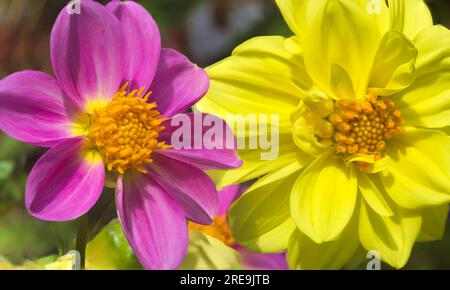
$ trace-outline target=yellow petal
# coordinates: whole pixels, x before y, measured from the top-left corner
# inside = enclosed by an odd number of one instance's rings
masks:
[[[288,244],[290,236],[296,228],[294,221],[291,218],[287,218],[284,222],[267,232],[251,240],[246,241],[241,245],[245,247],[253,252],[262,253],[279,253],[284,251],[288,248]]]
[[[442,128],[450,125],[450,30],[441,26],[434,26],[424,29],[415,39],[415,45],[419,52],[416,64],[416,80],[410,87],[398,94],[395,98],[399,108],[408,124],[420,127],[435,128]]]
[[[339,98],[333,93],[332,84],[332,68],[333,64],[339,65],[350,77],[357,98],[363,98],[366,94],[369,74],[380,38],[380,33],[371,16],[354,1],[336,0],[329,1],[325,0],[309,1],[306,18],[307,25],[302,40],[306,67],[311,76],[321,89],[330,95]]]
[[[278,36],[260,37],[249,40],[237,48],[232,56],[208,68],[207,72],[211,81],[209,93],[196,104],[196,110],[216,115],[226,120],[227,114],[278,114],[281,128],[290,126],[290,113],[295,110],[304,91],[310,87],[312,83],[305,70],[302,56],[296,53],[292,53],[292,46],[296,45],[294,41]]]
[[[286,178],[294,173],[298,172],[312,161],[312,156],[307,155],[300,152],[297,154],[297,158],[293,159],[291,162],[280,168],[271,172],[260,178],[254,183],[250,187],[246,192],[252,191],[279,180]]]
[[[330,153],[327,153],[318,158],[308,166],[294,184],[291,195],[291,214],[299,229],[316,243],[320,243],[335,240],[347,225],[354,212],[357,194],[357,183],[356,172],[353,166],[345,166],[344,161]]]
[[[450,125],[450,71],[439,73],[426,75],[417,79],[413,85],[405,91],[401,93],[398,103],[400,104],[398,108],[402,114],[408,125],[429,128],[442,128]]]
[[[444,69],[448,71],[450,64],[450,32],[446,27],[439,25],[434,25],[436,26],[429,27],[420,32],[414,39],[414,43],[418,51],[418,55],[416,65],[416,72],[419,77],[434,72],[440,72]]]
[[[309,237],[297,230],[293,233],[290,239],[287,254],[287,260],[291,269],[307,269],[340,269],[350,261],[359,247],[360,243],[358,233],[358,213],[355,212],[354,217],[342,234],[337,240],[318,244],[311,240]]]
[[[312,87],[313,83],[306,70],[303,57],[303,50],[300,39],[296,37],[286,38],[279,36],[263,36],[261,37],[256,37],[245,42],[234,49],[231,55],[246,57],[253,59],[266,58],[267,64],[272,65],[272,64],[276,65],[271,69],[277,69],[277,73],[290,80],[303,91],[307,91]],[[258,67],[255,63],[255,68],[259,68]],[[273,57],[273,61],[269,59]]]
[[[51,263],[45,265],[44,268],[46,270],[80,270],[76,268],[79,261],[77,261],[79,254],[75,252],[69,252],[69,253],[65,255],[60,257],[55,261]]]
[[[345,70],[345,69],[338,64],[332,63],[331,66],[331,88],[334,94],[337,99],[351,99],[355,98],[354,88],[351,79],[349,75]]]
[[[441,129],[440,130],[448,136],[450,136],[450,127],[446,127]]]
[[[449,205],[444,205],[440,206],[432,207],[421,210],[422,222],[422,226],[421,231],[417,240],[421,242],[430,241],[441,240],[444,236],[449,210]]]
[[[385,156],[379,160],[375,160],[374,156],[367,155],[363,154],[355,154],[354,156],[346,160],[346,165],[349,165],[354,162],[363,162],[367,164],[367,167],[362,170],[366,173],[376,173],[380,172],[384,170],[389,166],[390,160],[389,156]]]
[[[86,269],[91,270],[99,270],[140,269],[142,268],[135,256],[122,230],[118,220],[114,220],[102,228],[102,230],[87,244],[86,251]]]
[[[305,17],[304,16],[306,12],[307,0],[276,0],[276,4],[277,4],[283,16],[285,21],[293,33],[300,35],[302,31],[302,27],[304,23],[302,23]]]
[[[307,28],[306,16],[308,9],[308,2],[317,2],[319,1],[301,0],[275,0],[285,21],[293,33],[301,37]],[[385,2],[386,1],[362,0],[347,0],[352,1],[360,7],[362,13],[367,13],[378,28],[381,34],[389,30],[390,20],[389,9]]]
[[[178,270],[242,270],[243,268],[240,263],[240,255],[237,251],[218,240],[197,230],[191,230],[189,233],[189,245],[186,256]]]
[[[287,247],[287,241],[295,226],[292,222],[286,222],[290,219],[289,206],[289,193],[298,174],[294,174],[284,179],[276,181],[267,185],[246,193],[239,198],[231,207],[229,211],[229,222],[234,237],[239,243],[256,251],[272,252],[275,245],[283,247]],[[280,245],[279,241],[286,241],[285,242]],[[265,235],[269,233],[269,235],[261,239]],[[276,249],[281,251],[282,249]]]
[[[65,255],[59,257],[54,255],[48,256],[34,260],[26,260],[23,264],[19,265],[15,265],[11,263],[1,256],[0,257],[0,270],[77,270],[77,266],[79,266],[79,255],[74,251],[70,251]]]
[[[391,159],[389,167],[383,172],[382,179],[384,185],[391,198],[398,204],[403,207],[413,209],[436,205],[442,205],[450,202],[450,155],[448,154],[450,147],[450,139],[444,134],[437,131],[427,130],[410,130],[389,141],[387,147],[387,153]]]
[[[289,164],[297,162],[303,164],[308,157],[305,153],[300,152],[297,146],[292,142],[292,134],[280,134],[279,154],[278,158],[271,160],[262,160],[261,155],[262,151],[258,149],[246,149],[238,150],[239,157],[243,160],[243,165],[239,168],[229,170],[209,171],[208,173],[215,182],[217,187],[220,188],[230,185],[245,182],[259,177],[286,166]]]
[[[292,137],[293,141],[299,148],[302,151],[313,156],[319,156],[333,145],[332,138],[334,134],[334,129],[330,122],[325,120],[334,110],[334,103],[327,95],[320,91],[311,90],[313,91],[308,92],[300,103],[295,112],[293,112],[291,116],[292,124]]]
[[[407,36],[412,39],[422,30],[433,25],[433,20],[430,12],[428,8],[423,0],[388,0],[388,4],[390,9],[391,21],[391,29],[405,34]]]
[[[367,251],[377,251],[381,254],[381,259],[395,268],[400,268],[404,266],[408,260],[413,246],[420,231],[422,217],[413,211],[407,211],[397,206],[393,205],[394,215],[390,217],[384,217],[379,215],[369,207],[365,201],[362,200],[359,224],[359,230],[360,240],[362,244]]]
[[[374,65],[372,69],[370,82],[369,83],[369,91],[377,95],[390,95],[407,87],[414,81],[414,66],[418,53],[413,43],[402,34],[394,31],[389,31],[383,36],[374,61]]]
[[[362,11],[369,14],[375,24],[378,28],[380,35],[382,35],[389,30],[390,22],[390,16],[389,9],[386,2],[382,0],[381,1],[367,0],[355,0],[360,7]]]
[[[393,214],[392,210],[389,206],[384,197],[387,193],[382,186],[378,186],[371,180],[370,175],[360,172],[358,175],[358,187],[368,205],[378,214],[382,216],[392,216]]]

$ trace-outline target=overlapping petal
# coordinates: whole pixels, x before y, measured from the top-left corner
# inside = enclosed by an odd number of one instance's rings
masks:
[[[374,60],[369,85],[368,91],[377,95],[391,95],[411,85],[415,77],[414,73],[415,69],[415,64],[418,52],[413,43],[402,34],[395,31],[388,31],[383,37]]]
[[[244,249],[240,249],[241,255],[241,262],[247,269],[254,270],[288,270],[288,266],[286,261],[286,257],[285,253],[278,253],[268,254],[254,253]]]
[[[318,0],[308,2],[306,18],[306,27],[302,39],[306,68],[316,84],[327,93],[337,99],[341,98],[333,85],[333,80],[337,77],[350,80],[356,97],[361,98],[365,97],[371,67],[381,36],[380,32],[369,13],[363,13],[359,5],[353,1],[333,0],[335,1]],[[335,75],[338,73],[345,76]],[[336,71],[337,67],[342,68]]]
[[[360,0],[352,0],[360,6],[362,13],[367,13],[372,20],[373,20],[375,25],[377,26],[380,33],[382,35],[387,32],[390,28],[390,10],[387,4],[387,1]]]
[[[212,176],[218,187],[222,187],[233,184],[245,182],[251,180],[282,168],[287,167],[281,174],[272,176],[274,181],[275,180],[282,177],[287,172],[295,171],[297,167],[300,168],[306,165],[310,162],[311,158],[308,154],[301,152],[292,140],[292,134],[279,134],[279,146],[272,149],[279,155],[275,159],[269,160],[265,160],[261,157],[263,152],[263,151],[251,149],[246,149],[238,150],[239,157],[243,160],[243,165],[238,168],[225,171],[211,171],[208,173]]]
[[[219,208],[216,215],[221,216],[228,215],[228,210],[229,208],[236,199],[242,194],[244,190],[241,187],[241,185],[235,184],[236,185],[231,185],[224,188],[220,190],[219,195]]]
[[[33,168],[27,180],[25,198],[25,203],[28,210],[32,215],[41,219],[51,221],[62,221],[71,220],[79,217],[89,211],[97,201],[102,191],[105,177],[104,165],[98,153],[83,148],[84,142],[82,138],[73,138],[60,143],[53,147],[40,158]]]
[[[9,135],[23,142],[41,146],[51,146],[71,136],[70,128],[71,124],[70,115],[74,112],[75,108],[66,97],[59,85],[50,75],[35,71],[23,71],[11,75],[0,81],[0,129]]]
[[[81,109],[86,109],[87,102],[110,100],[120,87],[123,76],[124,44],[122,28],[117,18],[101,4],[91,0],[82,0],[80,4],[81,14],[70,14],[66,8],[61,11],[54,25],[51,35],[50,51],[53,69],[57,79],[64,90]]]
[[[116,204],[119,218],[124,232],[133,250],[143,267],[147,269],[176,269],[182,261],[186,253],[188,244],[188,232],[185,217],[182,210],[175,201],[156,181],[152,180],[148,175],[136,174],[134,175],[129,175],[119,178],[116,193]]]
[[[417,238],[421,228],[422,220],[421,216],[414,211],[408,211],[392,204],[394,215],[389,217],[381,216],[375,212],[363,201],[361,205],[359,224],[359,234],[361,242],[366,250],[374,250],[379,252],[383,260],[396,268],[400,268],[404,266],[408,260],[413,246]]]
[[[196,108],[203,112],[212,113],[226,120],[228,114],[240,114],[244,116],[258,114],[277,114],[280,118],[279,122],[281,131],[290,127],[289,114],[295,110],[304,91],[312,86],[312,82],[305,70],[303,59],[299,53],[301,49],[295,40],[274,36],[272,37],[260,37],[249,40],[235,49],[232,56],[208,68],[207,72],[211,80],[211,88],[208,94],[200,102],[196,104]]]
[[[426,208],[421,210],[420,213],[422,217],[422,227],[417,240],[421,242],[441,240],[444,236],[447,221],[449,213],[449,204]]]
[[[450,125],[450,51],[448,48],[450,45],[450,32],[447,28],[440,26],[434,26],[425,29],[415,37],[414,43],[418,50],[418,54],[415,73],[416,79],[414,83],[409,87],[395,96],[396,102],[405,119],[409,125],[431,128],[442,128]]]
[[[319,269],[323,270],[328,269],[339,269],[346,265],[349,261],[357,252],[360,247],[360,243],[358,235],[358,213],[355,212],[350,222],[339,238],[336,240],[318,244],[316,243],[298,229],[293,233],[290,239],[287,255],[287,260],[291,269],[302,269],[304,270]]]
[[[243,268],[240,262],[240,253],[231,247],[228,246],[219,240],[198,230],[189,230],[189,245],[186,257],[183,262],[177,270],[239,270]]]
[[[157,70],[150,89],[152,92],[150,99],[156,102],[158,111],[165,117],[170,117],[185,111],[195,104],[201,98],[205,95],[209,88],[209,80],[205,70],[190,62],[188,58],[173,49],[162,49]]]
[[[382,216],[391,216],[394,214],[388,203],[385,198],[388,194],[380,182],[378,174],[373,175],[360,172],[358,175],[358,188],[368,206],[378,214]],[[373,180],[379,180],[377,182]]]
[[[390,13],[390,29],[400,32],[412,39],[421,31],[425,28],[429,27],[433,25],[433,20],[430,12],[427,6],[423,0],[388,0],[388,2]]]
[[[293,33],[298,34],[296,35],[301,35],[302,29],[306,28],[305,18],[307,7],[308,0],[276,0],[276,3],[281,12],[283,16],[285,21]]]
[[[352,166],[346,166],[343,160],[329,153],[325,153],[309,165],[300,176],[295,183],[292,189],[290,204],[290,209],[292,217],[300,230],[316,243],[321,243],[336,240],[347,225],[354,212],[357,196],[357,180],[356,169]]]
[[[450,202],[450,157],[448,153],[450,146],[450,141],[447,135],[437,131],[423,130],[409,130],[389,142],[387,149],[387,153],[392,159],[388,167],[383,173],[382,181],[391,198],[398,204],[403,207],[411,209],[421,208],[429,206],[442,205]]]
[[[175,116],[161,124],[166,128],[160,134],[159,140],[173,147],[164,150],[164,154],[176,159],[190,163],[202,169],[225,169],[238,168],[243,164],[237,154],[237,145],[235,136],[224,120],[212,115],[199,113],[190,113]]]
[[[303,38],[308,27],[307,15],[313,10],[308,10],[317,2],[321,5],[318,1],[310,0],[276,0],[277,5],[281,12],[285,20],[292,32],[301,38]],[[367,14],[372,21],[374,26],[376,26],[381,34],[382,34],[389,30],[390,26],[390,12],[386,2],[384,1],[362,0],[348,0],[348,2],[352,2],[358,5],[360,9],[360,12]],[[308,3],[313,2],[313,5]]]
[[[200,169],[187,163],[177,160],[165,155],[164,152],[156,153],[152,157],[155,161],[149,165],[150,170],[149,174],[157,181],[164,190],[168,192],[179,205],[185,213],[188,218],[200,224],[209,224],[216,213],[218,208],[218,194],[214,184],[207,174]]]
[[[142,6],[132,1],[127,1],[123,2],[117,1],[111,1],[106,7],[117,16],[120,22],[125,40],[123,51],[124,49],[125,62],[122,69],[123,75],[123,81],[129,83],[129,88],[134,89],[148,88],[152,81],[158,65],[161,48],[161,39],[159,29],[155,21],[146,9]]]
[[[289,238],[295,227],[295,225],[290,218],[289,209],[289,194],[297,175],[293,173],[289,178],[271,183],[254,190],[248,191],[235,202],[230,209],[229,214],[229,222],[233,235],[240,244],[254,251],[263,252],[280,252],[287,248],[287,243]]]

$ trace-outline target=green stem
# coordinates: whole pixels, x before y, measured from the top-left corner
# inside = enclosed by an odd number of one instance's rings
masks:
[[[76,239],[76,249],[80,254],[80,259],[81,259],[80,263],[81,269],[85,269],[86,248],[88,236],[88,231],[89,225],[88,216],[86,215],[82,217],[81,217],[79,221],[77,234]]]

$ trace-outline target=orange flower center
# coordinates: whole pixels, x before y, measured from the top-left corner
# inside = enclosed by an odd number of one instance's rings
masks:
[[[87,137],[101,154],[108,170],[124,174],[127,170],[132,169],[142,173],[147,173],[144,165],[152,162],[151,155],[154,150],[158,148],[162,149],[170,147],[163,142],[158,142],[159,133],[165,128],[160,124],[165,120],[156,109],[156,103],[148,103],[149,93],[143,97],[143,88],[139,91],[135,90],[129,93],[126,90],[127,84],[116,93],[111,101],[106,106],[95,109],[91,117],[91,126]]]
[[[231,231],[229,227],[226,215],[221,216],[215,216],[212,225],[201,225],[193,222],[189,222],[188,227],[192,230],[198,230],[204,232],[204,233],[213,237],[221,241],[230,247],[236,244],[236,242],[232,235]]]
[[[372,155],[376,161],[382,158],[381,153],[386,145],[385,141],[395,135],[403,131],[403,119],[400,112],[397,110],[393,101],[389,99],[383,100],[377,100],[377,96],[368,96],[367,101],[361,102],[345,100],[338,101],[336,105],[337,107],[335,113],[330,117],[330,121],[333,125],[335,129],[335,133],[334,138],[336,142],[336,149],[338,153],[354,155],[359,154]]]

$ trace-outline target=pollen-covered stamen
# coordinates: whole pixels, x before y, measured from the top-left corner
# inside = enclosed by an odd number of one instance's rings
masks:
[[[233,236],[229,227],[226,214],[222,216],[215,216],[212,225],[202,225],[192,222],[188,222],[188,226],[190,230],[198,230],[203,232],[221,241],[227,245],[232,246],[236,244],[236,242]]]
[[[371,95],[367,97],[367,101],[361,102],[345,100],[341,100],[336,103],[336,109],[335,114],[331,115],[330,121],[334,126],[336,130],[335,139],[336,143],[336,149],[338,153],[346,153],[352,155],[360,154],[373,156],[376,161],[382,158],[381,152],[385,148],[386,142],[384,141],[403,131],[403,119],[400,112],[397,110],[393,101],[389,99],[383,100],[378,100],[376,96]]]
[[[144,165],[152,162],[151,155],[154,149],[159,148],[163,149],[169,147],[163,142],[158,142],[159,133],[165,128],[160,124],[165,120],[156,109],[156,103],[148,103],[149,93],[143,97],[143,88],[139,91],[135,90],[129,93],[126,90],[127,85],[125,85],[115,94],[111,102],[103,108],[96,109],[92,116],[92,124],[88,135],[89,139],[101,154],[109,171],[116,171],[121,174],[125,173],[130,168],[142,173],[147,173]]]

